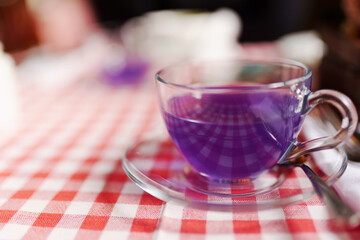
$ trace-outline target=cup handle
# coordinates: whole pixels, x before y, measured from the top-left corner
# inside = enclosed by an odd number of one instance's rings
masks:
[[[292,159],[304,155],[308,154],[315,151],[332,148],[337,146],[345,141],[352,136],[357,126],[358,119],[358,115],[355,107],[351,100],[345,95],[337,91],[333,90],[323,89],[325,90],[319,90],[313,93],[309,96],[308,101],[309,107],[306,112],[308,112],[318,105],[318,104],[327,103],[335,107],[340,113],[342,117],[341,128],[334,136],[323,137],[311,140],[304,142],[299,142],[295,144],[295,145],[286,158],[287,159]]]

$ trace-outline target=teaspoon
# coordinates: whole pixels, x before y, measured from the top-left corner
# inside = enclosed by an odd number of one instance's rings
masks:
[[[360,221],[355,212],[350,206],[346,204],[332,188],[323,180],[308,166],[304,163],[308,160],[306,156],[301,156],[301,157],[290,159],[278,165],[285,166],[295,166],[299,167],[303,170],[310,180],[315,190],[319,197],[323,200],[326,205],[334,214],[337,218],[342,220],[350,227],[356,227],[360,225]]]

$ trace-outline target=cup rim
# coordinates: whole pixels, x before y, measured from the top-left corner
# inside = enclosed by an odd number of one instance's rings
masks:
[[[240,58],[240,59],[217,60],[207,61],[185,61],[176,63],[168,66],[158,71],[155,75],[155,79],[159,82],[172,87],[185,89],[190,90],[225,90],[230,87],[224,86],[196,86],[184,84],[180,84],[168,81],[164,79],[161,75],[166,71],[170,69],[184,65],[207,64],[223,63],[240,62],[244,64],[255,64],[262,65],[266,64],[279,65],[286,65],[298,67],[304,69],[305,73],[300,77],[292,78],[285,81],[282,81],[265,84],[257,85],[249,87],[239,86],[232,86],[231,89],[232,91],[237,90],[253,90],[274,89],[293,85],[305,81],[311,77],[312,73],[311,69],[301,62],[290,59],[280,58],[249,59],[245,59]]]

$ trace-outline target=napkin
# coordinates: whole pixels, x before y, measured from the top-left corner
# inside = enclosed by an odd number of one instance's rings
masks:
[[[343,175],[338,181],[335,185],[335,188],[343,199],[354,209],[359,217],[360,217],[360,203],[359,205],[360,199],[360,163],[356,163],[350,161],[348,165],[346,170]]]
[[[355,210],[358,216],[360,217],[360,204],[358,204],[360,201],[360,163],[349,160],[347,167],[345,171],[341,177],[335,182],[333,186],[342,199]],[[318,114],[316,115],[311,115],[306,118],[303,129],[303,133],[307,139],[312,139],[324,136],[329,136],[333,135],[336,131],[336,127],[331,123],[325,119],[320,119]],[[321,161],[325,163],[321,166],[325,171],[330,168],[332,164],[330,160],[337,156],[332,155],[335,151],[331,152],[331,154],[325,150],[326,151],[320,151],[321,157]]]

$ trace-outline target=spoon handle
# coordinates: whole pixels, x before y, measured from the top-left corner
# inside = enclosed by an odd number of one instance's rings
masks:
[[[325,203],[328,208],[335,214],[335,216],[345,221],[348,226],[353,227],[357,227],[360,223],[359,219],[353,209],[342,200],[323,180],[305,164],[300,164],[301,167],[305,173],[309,178],[316,192],[322,199]]]

